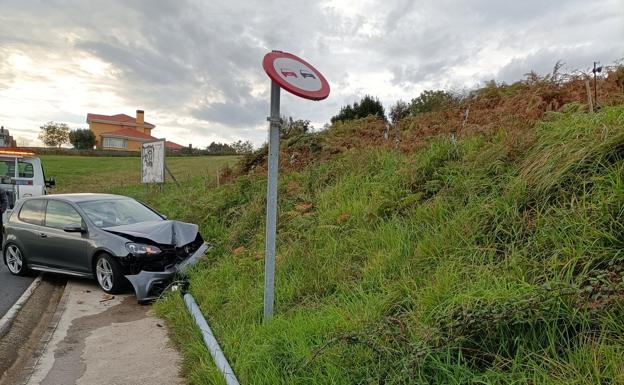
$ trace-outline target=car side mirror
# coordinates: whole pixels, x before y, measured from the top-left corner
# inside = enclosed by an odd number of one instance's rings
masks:
[[[69,224],[64,226],[63,227],[63,231],[70,233],[82,233],[86,232],[86,228],[85,230],[80,224]]]
[[[54,188],[56,185],[55,179],[52,177],[45,181],[45,186],[49,188]]]

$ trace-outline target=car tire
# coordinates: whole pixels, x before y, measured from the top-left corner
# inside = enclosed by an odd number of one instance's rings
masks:
[[[118,262],[108,254],[100,254],[95,258],[94,269],[94,275],[98,284],[103,291],[110,294],[118,294],[124,291],[127,286],[127,281]]]
[[[5,245],[3,252],[4,258],[5,263],[10,273],[17,276],[22,276],[26,275],[29,271],[26,259],[23,253],[19,247],[12,243],[10,243]]]

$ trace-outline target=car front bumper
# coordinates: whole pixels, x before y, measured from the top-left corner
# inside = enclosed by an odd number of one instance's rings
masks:
[[[164,271],[159,272],[145,271],[141,271],[137,274],[125,276],[132,285],[139,303],[144,303],[155,299],[156,297],[150,294],[155,285],[158,285],[166,281],[174,275],[178,273],[182,273],[191,266],[197,263],[200,258],[204,255],[209,248],[208,243],[203,243],[191,256],[178,264]]]

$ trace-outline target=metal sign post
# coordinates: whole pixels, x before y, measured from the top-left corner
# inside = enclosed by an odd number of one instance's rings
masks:
[[[265,280],[264,303],[264,319],[267,320],[271,318],[273,313],[274,299],[274,285],[276,242],[278,179],[279,148],[280,104],[280,87],[272,80],[271,87],[270,116],[268,119],[270,123],[269,134],[268,175],[267,198],[266,225],[265,260]]]
[[[272,51],[263,58],[263,68],[271,80],[271,88],[269,140],[267,196],[266,225],[265,250],[265,263],[264,320],[268,321],[273,317],[274,302],[276,251],[277,207],[278,190],[278,173],[280,113],[280,87],[292,93],[305,99],[320,100],[325,99],[329,94],[329,84],[320,72],[303,60],[291,54],[279,51]]]

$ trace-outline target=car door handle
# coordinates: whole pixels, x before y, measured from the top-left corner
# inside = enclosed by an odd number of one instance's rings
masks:
[[[41,233],[39,234],[41,238],[47,238],[48,237],[47,234],[43,233]]]

